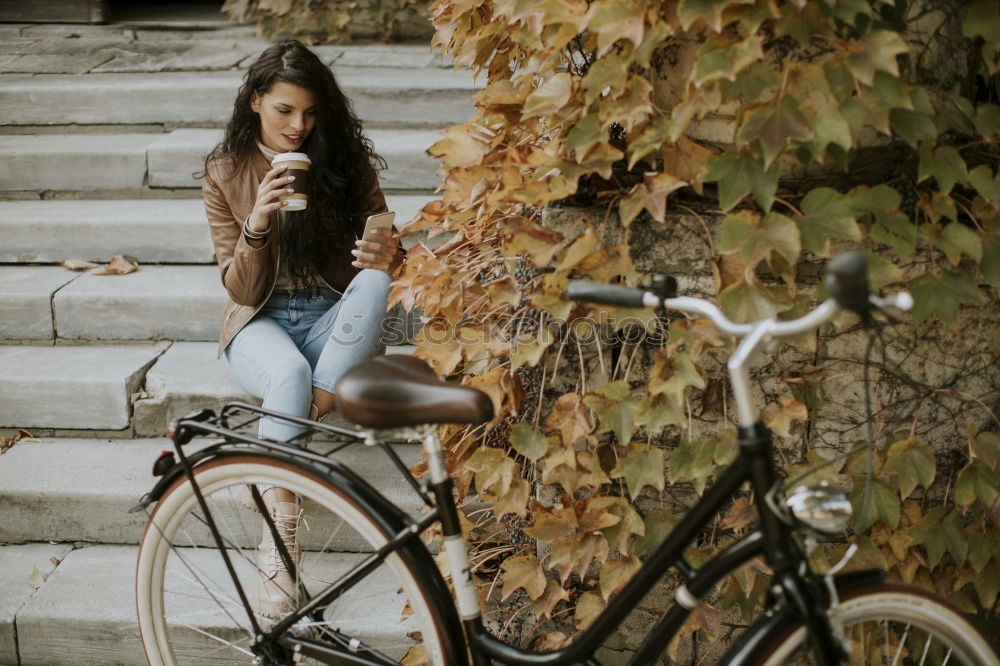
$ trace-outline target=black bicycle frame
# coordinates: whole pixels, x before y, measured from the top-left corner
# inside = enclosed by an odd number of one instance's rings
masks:
[[[491,658],[513,666],[595,664],[591,656],[668,570],[678,569],[685,581],[675,596],[677,603],[670,606],[656,623],[629,664],[649,664],[662,653],[701,597],[707,594],[726,575],[760,554],[774,573],[770,594],[807,626],[814,650],[822,666],[838,664],[844,656],[825,611],[825,590],[808,576],[806,559],[793,538],[790,520],[776,513],[765,499],[777,483],[770,432],[761,422],[738,430],[738,455],[696,503],[598,617],[571,645],[556,651],[532,652],[509,645],[488,634],[480,618],[462,621],[475,666],[489,666]],[[287,646],[298,645],[300,650],[318,659],[347,657],[350,663],[379,664],[383,661],[345,652],[334,646],[282,635],[294,622],[314,612],[359,582],[392,552],[414,545],[415,537],[437,520],[452,531],[458,529],[457,508],[453,499],[451,479],[429,485],[437,506],[418,521],[408,520],[409,524],[367,559],[262,635]],[[684,553],[747,482],[755,494],[760,522],[757,529],[696,569],[685,560]],[[331,465],[330,459],[285,445],[240,435],[242,441],[310,462]],[[203,510],[208,511],[194,481],[193,466],[181,453],[183,471],[174,469],[172,474],[186,473],[194,486]],[[189,424],[212,434],[229,435],[233,432],[207,423]],[[147,501],[155,501],[166,484],[163,478]]]

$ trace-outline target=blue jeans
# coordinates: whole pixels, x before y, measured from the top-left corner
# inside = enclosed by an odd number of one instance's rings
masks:
[[[297,416],[307,417],[311,405],[313,386],[332,392],[338,380],[350,368],[375,354],[379,348],[391,277],[383,271],[363,269],[355,276],[342,295],[329,288],[275,291],[254,318],[238,332],[223,354],[234,380],[247,392],[263,399],[263,407]],[[303,432],[300,427],[277,419],[265,418],[260,421],[259,436],[276,440],[288,440]]]

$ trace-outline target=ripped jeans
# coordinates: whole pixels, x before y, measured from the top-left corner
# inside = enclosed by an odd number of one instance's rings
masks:
[[[225,360],[234,379],[243,390],[263,399],[263,407],[301,417],[309,416],[313,386],[332,392],[337,382],[346,371],[379,351],[391,276],[381,271],[363,268],[352,280],[342,295],[329,288],[274,291],[258,314],[237,333],[224,352]],[[303,432],[299,426],[276,419],[262,418],[259,425],[259,437],[286,441]]]

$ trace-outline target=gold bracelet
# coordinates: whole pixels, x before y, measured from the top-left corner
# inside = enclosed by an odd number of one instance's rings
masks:
[[[243,233],[247,240],[255,241],[264,239],[268,234],[270,230],[270,225],[262,231],[254,231],[249,228],[249,215],[243,226]]]

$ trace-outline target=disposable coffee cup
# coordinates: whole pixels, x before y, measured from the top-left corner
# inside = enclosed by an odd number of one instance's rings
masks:
[[[287,184],[285,189],[292,189],[293,193],[281,195],[279,200],[288,202],[285,210],[302,210],[306,208],[308,203],[308,192],[309,172],[311,161],[306,153],[292,152],[277,154],[272,161],[272,168],[281,164],[287,164],[286,170],[277,177],[281,178],[294,175],[295,180]]]

